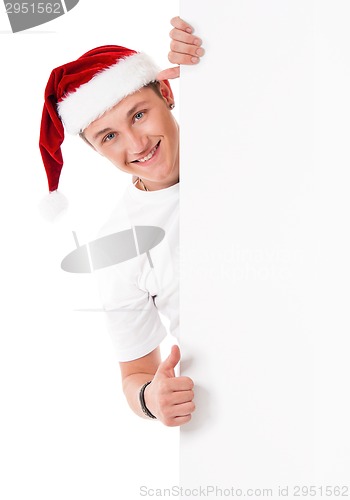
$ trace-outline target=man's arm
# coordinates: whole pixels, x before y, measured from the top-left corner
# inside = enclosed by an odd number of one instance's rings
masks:
[[[145,383],[151,380],[152,382],[146,388],[144,394],[145,403],[149,411],[161,421],[164,425],[171,426],[178,426],[188,422],[191,418],[191,414],[195,409],[194,401],[193,382],[189,377],[176,377],[174,369],[180,359],[180,351],[178,346],[173,346],[170,355],[161,363],[159,347],[144,357],[128,362],[121,362],[120,365],[124,393],[131,408],[138,416],[147,418],[142,410],[139,399],[140,390]]]
[[[139,400],[139,393],[142,386],[150,380],[152,380],[161,362],[160,350],[159,347],[147,355],[135,360],[127,362],[119,362],[121,373],[123,390],[129,405],[131,408],[138,416],[146,418],[146,417],[141,408]]]

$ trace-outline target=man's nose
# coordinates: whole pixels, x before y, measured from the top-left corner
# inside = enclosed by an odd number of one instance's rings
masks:
[[[134,130],[130,130],[132,131],[129,131],[126,137],[126,146],[129,154],[139,154],[145,151],[145,150],[147,146],[147,137],[144,135]]]

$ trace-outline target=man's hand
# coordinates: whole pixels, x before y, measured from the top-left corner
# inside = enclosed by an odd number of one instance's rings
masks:
[[[169,61],[174,64],[181,65],[181,64],[192,65],[196,64],[200,61],[200,57],[204,56],[204,50],[201,46],[202,44],[202,40],[193,34],[193,28],[187,23],[179,17],[174,17],[171,21],[173,28],[170,33],[171,40],[170,49],[168,56]],[[179,77],[180,73],[180,66],[175,66],[177,67],[170,68],[159,73],[157,77],[158,80],[173,79]]]
[[[169,356],[160,364],[151,383],[146,387],[144,395],[147,408],[164,424],[168,426],[179,426],[188,422],[191,418],[191,414],[195,409],[195,405],[193,401],[194,395],[193,389],[194,383],[189,377],[176,377],[174,369],[180,359],[180,351],[178,346],[174,345]]]

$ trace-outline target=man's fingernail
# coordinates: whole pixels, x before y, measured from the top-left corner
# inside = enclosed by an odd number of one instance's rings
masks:
[[[192,28],[188,27],[187,26],[186,30],[188,33],[192,33]]]
[[[197,37],[194,41],[194,44],[198,46],[200,46],[202,44],[202,40],[198,38]]]
[[[199,62],[199,58],[197,57],[192,57],[191,60],[193,63],[198,63]]]

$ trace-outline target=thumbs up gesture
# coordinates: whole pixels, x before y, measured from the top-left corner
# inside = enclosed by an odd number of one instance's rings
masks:
[[[178,426],[187,423],[191,418],[191,414],[195,409],[195,405],[193,401],[194,395],[193,389],[194,385],[193,381],[188,377],[183,376],[175,377],[175,368],[180,360],[180,351],[178,346],[174,345],[169,355],[159,366],[155,374],[151,384],[147,386],[144,394],[146,406],[162,423],[168,426]]]

